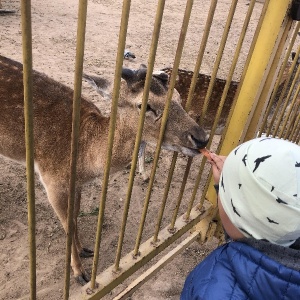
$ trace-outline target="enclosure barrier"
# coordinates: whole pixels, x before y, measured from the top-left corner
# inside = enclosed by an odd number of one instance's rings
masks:
[[[22,21],[23,62],[24,99],[25,130],[26,154],[26,165],[27,187],[28,218],[29,247],[30,259],[30,295],[31,299],[36,299],[36,251],[35,228],[35,201],[34,178],[34,152],[33,147],[34,143],[33,136],[33,109],[32,78],[32,40],[31,17],[31,1],[21,1]]]
[[[99,204],[99,211],[91,282],[82,288],[79,293],[73,294],[70,290],[70,259],[72,243],[72,224],[74,201],[80,106],[81,85],[84,53],[84,40],[87,9],[87,1],[79,1],[76,62],[75,67],[74,99],[70,172],[71,176],[69,191],[68,230],[66,246],[66,261],[64,299],[100,299],[164,250],[168,253],[138,278],[132,281],[125,290],[114,298],[123,300],[130,295],[145,281],[194,241],[198,240],[203,243],[214,236],[221,238],[222,230],[217,218],[216,197],[212,184],[210,171],[205,170],[205,157],[197,163],[192,159],[188,158],[174,209],[166,215],[167,200],[171,187],[172,179],[179,154],[174,152],[166,181],[165,188],[157,218],[153,223],[154,231],[142,241],[145,223],[156,175],[164,132],[167,122],[169,108],[176,82],[191,14],[193,10],[193,1],[187,0],[170,82],[165,109],[163,113],[161,127],[143,207],[138,231],[132,251],[122,256],[122,250],[130,206],[139,148],[141,141],[144,120],[163,16],[165,1],[158,1],[151,46],[149,53],[148,67],[138,131],[136,138],[123,213],[114,264],[98,273],[98,269],[102,231],[109,180],[109,174],[115,127],[123,59],[131,1],[123,1],[122,13],[116,62],[106,166],[102,181],[102,191]],[[299,58],[300,47],[294,44],[299,30],[299,22],[292,20],[290,10],[292,0],[266,0],[264,4],[248,49],[239,83],[225,127],[220,139],[216,141],[215,132],[230,89],[246,36],[256,1],[251,0],[245,15],[242,28],[233,28],[232,24],[238,5],[238,0],[232,0],[216,55],[199,122],[203,124],[216,85],[219,81],[218,73],[225,49],[229,34],[232,30],[239,36],[222,92],[211,131],[208,147],[216,145],[214,151],[226,155],[241,142],[265,134],[287,139],[299,144],[300,138]],[[27,187],[30,258],[30,299],[36,299],[35,212],[33,162],[32,81],[31,22],[30,1],[21,1],[22,11],[24,79],[24,93],[26,124],[26,137]],[[205,52],[207,45],[218,1],[212,0],[210,6],[205,24],[186,103],[186,111],[191,109]],[[198,170],[194,183],[194,187],[189,200],[185,195],[189,175],[194,166]],[[201,195],[196,206],[195,201],[200,188]],[[290,63],[290,56],[294,49],[294,59]],[[169,219],[168,223],[163,222],[164,216]],[[177,242],[184,235],[184,240]]]

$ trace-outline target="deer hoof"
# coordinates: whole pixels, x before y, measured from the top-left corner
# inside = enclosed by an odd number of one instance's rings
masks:
[[[91,250],[86,248],[83,248],[80,253],[79,255],[84,258],[93,257],[94,255],[94,251]]]
[[[90,277],[87,274],[83,273],[82,274],[75,277],[76,281],[81,285],[84,286],[86,284],[90,281]]]

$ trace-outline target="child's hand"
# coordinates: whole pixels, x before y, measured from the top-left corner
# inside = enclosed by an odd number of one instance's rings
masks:
[[[217,154],[211,152],[210,154],[211,160],[208,160],[208,161],[212,166],[213,177],[216,184],[218,184],[220,179],[221,174],[225,160],[226,160],[226,156],[222,156],[216,155]]]

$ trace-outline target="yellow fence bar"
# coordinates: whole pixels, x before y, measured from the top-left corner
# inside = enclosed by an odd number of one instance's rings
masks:
[[[142,134],[145,116],[152,77],[153,70],[158,42],[162,20],[165,0],[161,0],[158,4],[156,15],[152,40],[150,50],[150,54],[146,78],[142,103],[141,113],[139,121],[139,129],[136,138],[135,145],[131,167],[130,173],[127,193],[125,202],[124,207],[122,223],[118,243],[115,262],[115,271],[118,271],[121,254],[122,247],[125,231],[132,190],[138,155]]]
[[[297,118],[295,122],[294,129],[292,131],[290,138],[292,141],[298,144],[299,144],[300,140],[300,112],[297,116]]]
[[[230,121],[226,127],[226,132],[222,137],[223,143],[222,141],[219,153],[222,155],[228,155],[229,152],[240,143],[244,141],[244,136],[246,132],[247,124],[251,116],[252,107],[256,105],[256,95],[268,64],[270,58],[284,19],[289,6],[290,0],[279,1],[273,0],[267,0],[264,5],[261,18],[258,25],[253,42],[249,51],[252,55],[247,59],[239,88],[237,94],[238,95],[231,112],[228,117]],[[213,187],[213,183],[211,180],[206,194],[206,198],[213,203],[215,202],[215,191]]]
[[[96,284],[96,277],[97,269],[99,258],[99,251],[101,240],[102,227],[104,219],[104,214],[106,198],[108,186],[109,174],[110,170],[114,136],[116,123],[117,105],[118,103],[122,69],[124,53],[129,16],[131,0],[124,0],[123,2],[121,23],[120,27],[117,57],[115,72],[114,86],[113,91],[112,99],[112,103],[108,141],[106,161],[105,171],[103,176],[102,191],[99,207],[98,221],[97,228],[96,238],[94,250],[94,256],[92,273],[91,280],[91,289],[95,288]]]
[[[227,39],[232,21],[237,4],[237,0],[232,1],[222,37],[213,70],[207,93],[205,98],[203,107],[199,123],[201,125],[208,106],[209,100],[212,94],[214,83],[221,60]],[[185,173],[180,192],[174,212],[170,226],[170,230],[174,230],[174,226],[181,202],[187,178],[191,165],[193,159],[189,157],[185,172]],[[190,89],[188,97],[193,97]],[[198,73],[194,74],[194,81]],[[212,3],[212,10],[214,7],[214,3]],[[211,137],[212,140],[212,134]]]
[[[285,118],[281,127],[281,132],[280,130],[279,137],[282,138],[287,138],[287,137],[291,131],[294,125],[294,121],[296,116],[298,112],[298,109],[300,105],[300,102],[298,98],[297,100],[299,93],[300,89],[300,85],[298,85],[297,91],[296,91],[292,101],[290,104],[290,106],[286,114]],[[298,76],[300,72],[297,72],[298,74]],[[297,70],[300,71],[300,68]],[[287,99],[289,99],[288,96]],[[284,133],[285,130],[285,135]]]
[[[173,153],[176,154],[175,156],[173,155],[172,161],[169,170],[169,172],[166,184],[165,183],[165,187],[162,201],[158,216],[155,228],[155,232],[153,238],[153,243],[155,243],[158,241],[158,237],[159,231],[161,227],[161,224],[163,217],[166,204],[171,183],[172,182],[172,178],[174,171],[176,163],[177,157],[177,152]]]
[[[281,109],[281,112],[278,118],[277,119],[277,123],[273,132],[272,132],[274,136],[276,136],[279,130],[279,128],[281,124],[281,120],[282,120],[285,113],[286,108],[288,104],[288,101],[285,101]],[[298,67],[296,74],[296,75],[293,79],[292,76],[290,76],[286,83],[285,87],[288,87],[289,84],[289,80],[291,80],[292,80],[292,83],[287,96],[286,95],[286,99],[290,99],[292,92],[298,77],[300,73],[300,68]],[[296,58],[290,71],[291,75],[293,74],[296,66],[297,58],[300,54],[300,47],[299,47],[297,52],[296,53]],[[282,96],[284,96],[285,89],[282,93]]]
[[[194,68],[194,72],[193,76],[189,90],[188,96],[185,109],[189,111],[194,94],[199,73],[203,58],[204,53],[209,35],[217,3],[217,0],[213,0],[211,3],[207,19],[206,21],[202,39],[198,53],[197,60]],[[198,176],[195,181],[194,189],[189,203],[185,217],[187,221],[189,220],[191,211],[193,206],[194,202],[201,179],[203,172],[205,164],[205,159],[203,159],[199,168]],[[203,204],[200,202],[199,210]],[[188,165],[190,162],[191,158],[189,158]]]
[[[295,29],[292,37],[290,43],[289,41],[289,46],[283,61],[277,79],[273,88],[272,94],[269,100],[268,106],[264,112],[264,116],[262,117],[262,121],[258,121],[258,116],[255,117],[255,114],[260,114],[260,109],[262,112],[262,107],[256,107],[256,113],[254,113],[254,117],[251,121],[248,131],[247,136],[249,136],[252,130],[252,136],[256,129],[258,122],[260,126],[258,135],[261,136],[263,132],[267,132],[267,122],[270,115],[271,110],[275,102],[275,100],[279,92],[279,87],[282,83],[283,77],[287,64],[289,58],[291,54],[291,51],[298,33],[300,23],[298,24]],[[288,37],[289,29],[290,31],[289,25],[293,22],[290,18],[286,27],[282,37],[283,42],[281,44],[275,56],[275,61],[279,61],[279,58],[284,46],[284,42]],[[264,98],[268,98],[270,91],[267,91],[268,85],[264,92],[263,90],[261,97]],[[269,86],[272,87],[270,82],[272,79],[270,75],[268,75]],[[275,110],[274,116],[278,113],[278,109]],[[271,127],[275,119],[275,117],[271,122],[270,127]],[[274,64],[273,69],[277,66]],[[283,90],[280,92],[284,94]],[[255,124],[254,119],[256,122]]]
[[[76,167],[79,141],[80,119],[81,90],[82,86],[83,62],[86,21],[87,9],[87,0],[80,0],[78,8],[78,17],[77,40],[77,46],[75,68],[74,88],[73,101],[72,124],[71,149],[70,172],[68,207],[67,230],[66,252],[65,273],[64,298],[65,300],[69,300],[70,278],[71,247],[77,247],[73,242],[72,246],[74,226],[73,218],[76,187]]]
[[[282,109],[282,111],[280,117],[281,121],[284,117],[283,123],[282,121],[281,125],[280,123],[281,127],[280,131],[278,135],[281,138],[283,135],[284,131],[288,132],[288,128],[286,128],[288,121],[289,121],[292,110],[294,109],[296,104],[297,96],[298,95],[300,86],[299,85],[291,103],[289,103],[289,99],[292,97],[292,93],[296,83],[297,79],[299,76],[300,72],[300,68],[298,68],[297,72],[290,88],[290,90],[286,98],[287,100],[284,105]],[[288,110],[288,105],[290,105],[290,107]],[[277,127],[279,131],[279,126]],[[279,124],[279,120],[278,123]]]
[[[196,231],[191,234],[175,248],[173,249],[169,252],[161,259],[154,265],[152,266],[144,273],[135,280],[129,284],[129,286],[123,291],[115,297],[114,296],[113,300],[123,300],[130,299],[129,297],[140,287],[148,280],[153,277],[156,273],[169,263],[175,256],[179,254],[191,244],[198,239],[199,239],[199,232],[196,232]]]
[[[204,30],[202,39],[198,53],[197,60],[195,65],[193,77],[191,83],[185,109],[189,111],[192,100],[195,90],[198,77],[198,73],[199,73],[202,62],[203,57],[210,31],[215,11],[216,10],[217,0],[212,0],[211,3],[207,18],[206,23]]]
[[[21,5],[22,31],[23,55],[23,72],[24,94],[24,106],[25,128],[26,156],[27,193],[28,217],[29,250],[30,264],[29,268],[30,270],[30,299],[32,300],[36,299],[36,254],[35,225],[35,193],[34,184],[35,186],[34,177],[34,155],[33,106],[33,94],[32,90],[33,86],[32,79],[32,38],[31,15],[31,1],[22,0]]]
[[[147,212],[150,199],[151,195],[152,187],[154,182],[154,178],[159,158],[160,151],[167,122],[170,104],[172,97],[176,79],[176,75],[178,71],[179,64],[181,57],[188,25],[193,3],[193,0],[188,0],[186,6],[184,17],[175,58],[174,62],[173,71],[170,80],[170,84],[167,96],[167,100],[162,118],[161,127],[157,144],[154,160],[147,191],[144,203],[144,205],[139,228],[136,240],[134,251],[134,255],[138,256],[139,252],[139,248]]]
[[[281,29],[282,24],[287,12],[290,1],[288,0],[283,0],[279,2],[275,0],[270,0],[258,37],[255,47],[253,51],[247,71],[241,87],[237,102],[230,120],[228,128],[225,135],[221,150],[221,154],[226,155],[244,139],[243,134],[249,118],[253,106],[256,105],[256,94],[264,75],[264,72],[269,62],[278,34]]]
[[[273,114],[272,120],[270,122],[268,130],[267,129],[266,134],[267,136],[271,134],[276,135],[278,128],[278,122],[280,122],[280,119],[278,119],[278,116],[280,109],[281,106],[284,101],[284,97],[288,89],[290,80],[291,80],[297,61],[298,60],[294,60],[289,70],[288,75],[284,83],[284,85],[282,89],[281,94],[277,102],[276,108]],[[296,57],[298,57],[300,53],[300,47],[299,47],[297,52],[296,53]],[[276,129],[274,131],[273,128],[275,126]],[[277,120],[277,125],[274,125],[276,122]]]
[[[175,227],[176,218],[177,218],[182,199],[184,192],[185,187],[188,177],[189,172],[192,164],[192,160],[193,159],[189,158],[187,164],[182,181],[182,182],[176,205],[174,210],[170,226],[169,227],[170,232],[174,232],[176,230]]]
[[[213,134],[217,125],[218,119],[226,97],[238,58],[245,36],[248,25],[254,8],[255,0],[252,0],[249,5],[249,7],[245,19],[239,40],[237,44],[236,50],[234,55],[233,60],[229,73],[227,77],[227,81],[223,91],[219,107],[217,113],[217,117],[213,125],[212,129],[212,133],[210,137],[209,144],[210,145],[212,141]],[[207,182],[210,181],[210,185],[206,184],[203,192],[201,196],[199,206],[201,207],[204,201],[205,197],[215,205],[216,205],[216,201],[215,192],[213,186],[213,182],[209,180],[211,180],[211,171],[208,176]],[[201,165],[196,181],[192,197],[195,197],[200,181],[204,166],[205,158]],[[258,33],[258,28],[260,27],[262,18],[261,18],[256,30],[256,33],[254,37],[254,41],[256,40]],[[265,8],[269,0],[267,0],[265,4],[264,8],[262,12],[262,17],[265,12]],[[189,216],[189,212],[192,206],[191,204],[187,212],[187,219]],[[236,102],[236,99],[231,106],[234,107]],[[248,65],[249,59],[246,60],[246,66]],[[221,143],[219,143],[217,153],[219,150]],[[252,53],[252,45],[249,52]],[[234,17],[229,14],[229,17]],[[238,94],[237,91],[236,98]],[[234,7],[235,9],[236,3]],[[219,52],[221,53],[221,49]],[[227,117],[230,118],[230,116]]]
[[[245,140],[248,140],[252,138],[257,134],[258,130],[258,124],[261,124],[262,117],[265,113],[269,101],[270,95],[272,91],[272,87],[274,84],[274,78],[278,75],[280,58],[284,49],[286,45],[286,40],[291,29],[292,19],[288,18],[283,25],[284,29],[280,34],[276,43],[276,46],[274,46],[272,56],[269,63],[269,69],[265,71],[268,73],[266,80],[262,83],[257,95],[258,102],[254,110],[253,109],[253,114],[245,136]],[[274,100],[277,93],[273,92]],[[286,94],[282,91],[282,97]]]
[[[219,118],[225,102],[226,98],[234,73],[238,60],[240,53],[245,37],[246,33],[254,7],[256,1],[252,0],[249,5],[249,6],[243,25],[237,45],[235,51],[230,69],[227,76],[226,82],[221,98],[214,122],[211,130],[211,134],[209,144],[211,144],[213,137],[213,135],[215,132]]]
[[[220,116],[230,85],[238,59],[243,43],[252,13],[254,8],[255,0],[252,0],[249,5],[249,7],[244,21],[239,40],[238,41],[231,66],[228,74],[227,79],[221,98],[219,106],[217,111],[216,118],[213,124],[212,128],[212,132],[210,137],[209,146],[212,142],[213,135],[216,129],[218,120]],[[202,205],[204,198],[207,194],[208,190],[210,194],[208,198],[215,206],[216,202],[215,192],[213,187],[213,183],[211,181],[210,185],[206,184],[204,193],[202,195],[200,201],[200,205]],[[211,171],[207,180],[211,180]],[[218,150],[219,150],[221,143],[219,143]],[[233,108],[236,102],[234,101]],[[200,174],[197,176],[200,177]],[[196,193],[196,190],[193,192]]]
[[[204,117],[207,111],[209,100],[212,94],[214,84],[217,74],[218,70],[224,50],[225,46],[228,36],[230,28],[233,18],[237,4],[237,0],[233,0],[230,7],[227,19],[222,37],[214,66],[211,76],[211,78],[207,92],[204,102],[199,124],[202,125]]]
[[[211,3],[203,34],[202,41],[201,41],[195,66],[193,75],[185,108],[186,111],[189,111],[194,93],[196,85],[198,79],[198,75],[202,62],[203,57],[207,42],[211,27],[217,3],[217,0],[213,0]],[[169,171],[168,179],[168,183],[165,188],[163,205],[165,205],[167,195],[170,185],[177,159],[178,153],[175,152],[172,159],[172,165]],[[187,212],[186,217],[188,221],[191,211],[198,187],[200,183],[202,173],[204,169],[204,160],[199,169],[200,176],[198,176],[195,185],[197,188],[195,188]],[[158,230],[163,215],[164,214],[160,213],[156,229],[156,232],[154,238],[154,242],[157,238]],[[187,165],[191,164],[193,158],[189,158]],[[184,187],[182,185],[182,190]],[[171,222],[174,223],[174,220]],[[171,227],[175,225],[171,225]]]

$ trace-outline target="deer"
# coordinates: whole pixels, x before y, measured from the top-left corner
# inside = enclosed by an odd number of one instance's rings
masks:
[[[43,73],[33,70],[33,109],[34,167],[46,192],[49,201],[64,229],[67,233],[67,219],[68,197],[70,174],[70,161],[72,122],[73,90],[65,85],[52,79]],[[76,183],[73,225],[74,230],[71,251],[71,265],[76,281],[83,286],[91,279],[83,265],[80,257],[93,257],[93,251],[82,246],[78,233],[77,220],[80,208],[82,185],[102,175],[106,162],[110,116],[104,116],[94,103],[82,96],[80,111],[80,129],[76,176]],[[0,155],[23,165],[26,159],[24,117],[23,64],[0,55]],[[111,160],[111,173],[122,169],[131,161],[140,117],[144,87],[147,71],[146,67],[135,70],[123,68],[122,72],[116,120],[116,127]],[[205,147],[208,142],[208,136],[205,130],[196,123],[181,106],[179,94],[175,89],[170,104],[169,113],[161,148],[179,152],[192,157],[199,154],[198,150]],[[167,96],[168,86],[168,74],[162,72],[152,75],[142,138],[147,144],[156,145],[160,130],[161,122]]]

